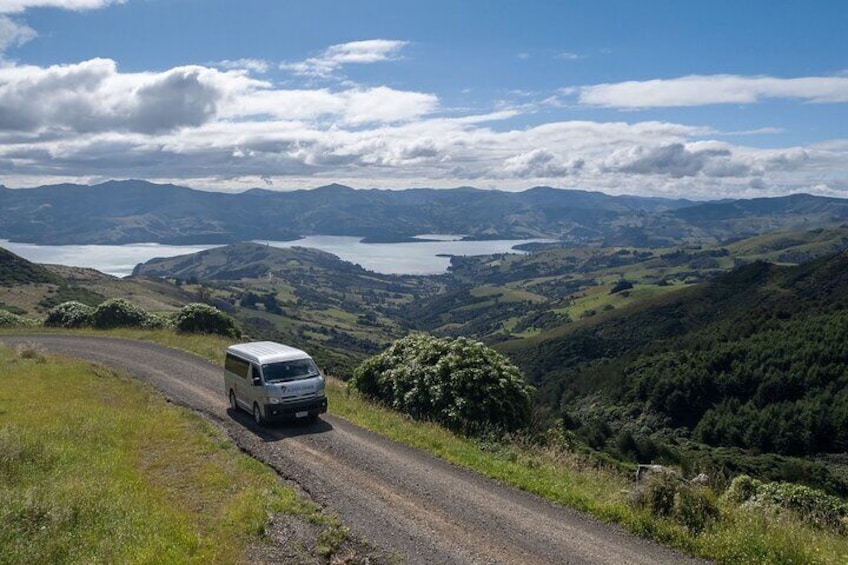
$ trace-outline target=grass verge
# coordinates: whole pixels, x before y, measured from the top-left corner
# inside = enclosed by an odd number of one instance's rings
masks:
[[[320,513],[317,507],[300,499],[293,490],[282,485],[271,470],[241,452],[222,433],[199,416],[169,404],[149,387],[89,364],[48,356],[31,346],[15,350],[0,346],[0,563],[112,562],[117,563],[231,563],[245,560],[245,551],[260,540],[269,515],[282,512],[333,531],[341,526]]]

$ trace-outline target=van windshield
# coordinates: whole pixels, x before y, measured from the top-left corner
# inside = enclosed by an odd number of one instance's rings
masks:
[[[275,382],[284,382],[317,376],[319,374],[318,369],[314,362],[310,359],[299,359],[290,361],[267,364],[262,366],[263,374],[266,382],[270,383]]]

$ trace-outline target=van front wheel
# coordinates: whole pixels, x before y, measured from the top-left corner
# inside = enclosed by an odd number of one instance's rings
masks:
[[[237,411],[238,407],[235,395],[233,390],[230,390],[229,395],[229,401],[230,407],[232,411]]]
[[[257,403],[254,403],[253,408],[253,414],[254,420],[257,425],[261,425],[264,419],[263,418],[260,407]]]

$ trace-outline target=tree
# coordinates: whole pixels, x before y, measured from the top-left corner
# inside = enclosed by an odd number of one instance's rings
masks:
[[[415,418],[433,420],[453,430],[471,435],[478,435],[493,429],[512,431],[526,426],[530,419],[530,395],[533,388],[526,384],[519,370],[503,356],[479,342],[464,338],[454,340],[438,338],[424,334],[412,334],[395,342],[386,351],[367,360],[355,369],[350,386],[359,391]]]
[[[633,284],[629,281],[622,278],[615,284],[609,292],[610,295],[618,293],[623,291],[628,290],[633,288]]]

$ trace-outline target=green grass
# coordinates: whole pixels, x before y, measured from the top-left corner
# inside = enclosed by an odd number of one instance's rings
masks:
[[[554,309],[555,312],[569,315],[574,320],[600,313],[608,309],[615,309],[624,307],[628,305],[651,299],[680,289],[681,285],[658,286],[658,285],[637,284],[631,289],[610,295],[611,284],[604,286],[598,286],[582,291],[576,295],[571,305],[561,308]]]
[[[272,470],[240,452],[222,433],[194,413],[172,406],[147,386],[86,363],[47,356],[32,347],[16,350],[0,347],[0,563],[74,563],[99,562],[126,563],[233,563],[243,560],[246,547],[259,542],[268,515],[279,512],[295,515],[328,530],[330,537],[343,530],[337,522],[322,515],[314,505],[300,499],[292,489],[283,486]],[[195,339],[182,343],[188,348],[199,344]]]
[[[524,290],[511,288],[507,286],[496,286],[486,285],[474,288],[469,293],[475,297],[490,297],[497,298],[500,303],[522,302],[527,301],[535,303],[541,303],[547,301],[543,296]]]

